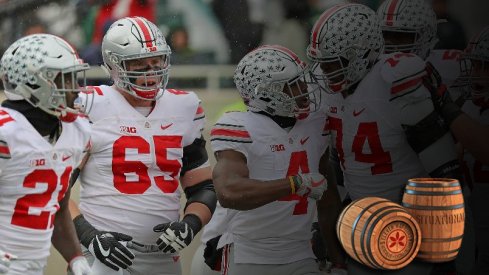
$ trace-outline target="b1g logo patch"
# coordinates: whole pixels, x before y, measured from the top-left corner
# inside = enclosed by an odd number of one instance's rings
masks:
[[[378,244],[379,250],[383,257],[392,261],[396,261],[405,258],[412,249],[413,245],[414,233],[412,230],[412,228],[405,223],[401,221],[396,221],[391,223],[387,226],[380,232],[380,236]]]
[[[270,145],[271,151],[272,152],[276,152],[285,151],[285,146],[282,144],[277,144],[273,145]]]

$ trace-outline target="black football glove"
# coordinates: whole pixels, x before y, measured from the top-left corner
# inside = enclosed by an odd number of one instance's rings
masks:
[[[134,259],[134,254],[119,242],[123,241],[123,242],[132,240],[132,237],[121,233],[114,232],[100,231],[94,228],[89,222],[84,219],[83,215],[79,215],[72,221],[74,222],[78,237],[80,241],[96,258],[109,267],[117,272],[120,268],[125,269],[132,265],[132,259]]]
[[[222,235],[213,238],[207,241],[203,256],[204,257],[204,261],[212,270],[217,271],[221,271],[222,256],[223,252],[223,248],[222,247],[218,249],[217,247],[220,239]]]
[[[434,107],[436,111],[444,120],[447,125],[450,126],[454,119],[458,117],[462,112],[459,106],[453,102],[446,86],[442,82],[442,78],[438,72],[430,62],[426,62],[426,74],[423,78],[423,83],[426,88],[430,91],[431,97]]]
[[[202,226],[200,218],[193,214],[188,214],[180,221],[176,221],[168,223],[160,224],[153,228],[154,232],[162,232],[156,243],[159,249],[165,253],[174,253],[179,251],[183,249],[189,245]]]

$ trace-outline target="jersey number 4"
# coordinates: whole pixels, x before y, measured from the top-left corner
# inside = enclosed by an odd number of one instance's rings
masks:
[[[47,184],[46,190],[42,193],[28,194],[18,199],[15,206],[13,215],[11,220],[11,224],[27,228],[43,230],[53,227],[55,213],[48,211],[40,211],[40,214],[34,214],[34,210],[37,208],[45,208],[52,199],[53,194],[56,190],[58,186],[58,178],[61,185],[61,189],[58,193],[57,198],[58,203],[63,198],[68,186],[72,167],[67,167],[59,179],[55,171],[51,170],[35,170],[26,176],[23,183],[23,188],[36,188],[38,184]],[[58,204],[55,208],[59,208]]]
[[[290,176],[299,174],[299,172],[305,174],[310,172],[308,164],[308,159],[306,151],[301,151],[297,152],[293,152],[291,155],[290,162],[287,173],[287,177]],[[302,215],[307,213],[308,203],[308,197],[300,196],[296,194],[292,194],[278,200],[281,201],[298,201],[294,208],[293,215]]]
[[[380,140],[378,127],[376,122],[364,122],[360,123],[356,134],[354,138],[351,150],[355,155],[355,161],[366,163],[372,163],[371,171],[372,175],[388,173],[393,172],[391,157],[389,152],[384,151]],[[343,138],[343,127],[341,119],[333,117],[328,117],[328,129],[336,132],[336,147],[343,170],[345,168],[344,151],[342,142]],[[366,142],[370,149],[370,153],[364,153],[363,149]]]
[[[113,180],[115,188],[122,193],[127,194],[143,194],[151,185],[151,180],[148,172],[148,168],[143,162],[136,160],[126,160],[126,150],[137,150],[139,154],[150,154],[150,143],[140,136],[123,136],[114,142],[113,149],[113,157],[112,164]],[[154,181],[157,187],[164,193],[173,193],[178,187],[178,180],[176,179],[181,169],[181,163],[176,159],[167,159],[167,153],[169,148],[181,148],[182,136],[154,136],[153,140],[155,151],[156,164],[161,171],[169,173],[170,179],[165,179],[164,176],[155,176]],[[137,175],[138,181],[128,181],[126,175]]]

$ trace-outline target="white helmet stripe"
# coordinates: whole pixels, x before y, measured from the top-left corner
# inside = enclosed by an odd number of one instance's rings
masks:
[[[147,48],[152,48],[153,46],[154,35],[152,31],[145,21],[142,18],[138,17],[132,17],[127,19],[131,20],[134,23],[140,35],[142,33],[143,43],[144,41]]]

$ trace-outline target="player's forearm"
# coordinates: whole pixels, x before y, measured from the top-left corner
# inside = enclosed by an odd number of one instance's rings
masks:
[[[338,192],[336,188],[329,188],[326,192],[322,199],[317,203],[318,211],[318,220],[323,238],[325,241],[329,257],[331,262],[339,264],[345,264],[345,255],[336,235],[336,222],[338,218],[341,208],[341,201]]]
[[[53,245],[63,257],[67,262],[77,256],[82,255],[80,244],[78,239],[76,233],[75,229],[68,206],[68,204],[66,201],[65,205],[60,208],[55,217],[53,234],[51,240]],[[69,197],[66,197],[62,200],[69,200]]]
[[[451,131],[455,137],[477,160],[481,161],[484,165],[489,165],[489,126],[482,125],[465,114],[462,114],[454,120],[450,126]]]
[[[71,215],[71,219],[73,219],[81,214],[77,203],[71,199],[69,201],[69,210]]]
[[[239,210],[249,210],[254,209],[272,202],[291,194],[291,188],[289,179],[283,179],[267,181],[262,181],[239,177],[231,178],[218,177],[214,179],[217,196],[220,203],[223,207]]]
[[[202,225],[206,225],[210,220],[212,216],[212,214],[209,208],[205,204],[197,202],[196,202],[189,204],[185,210],[184,215],[184,216],[188,214],[193,214],[197,216],[201,221]]]

